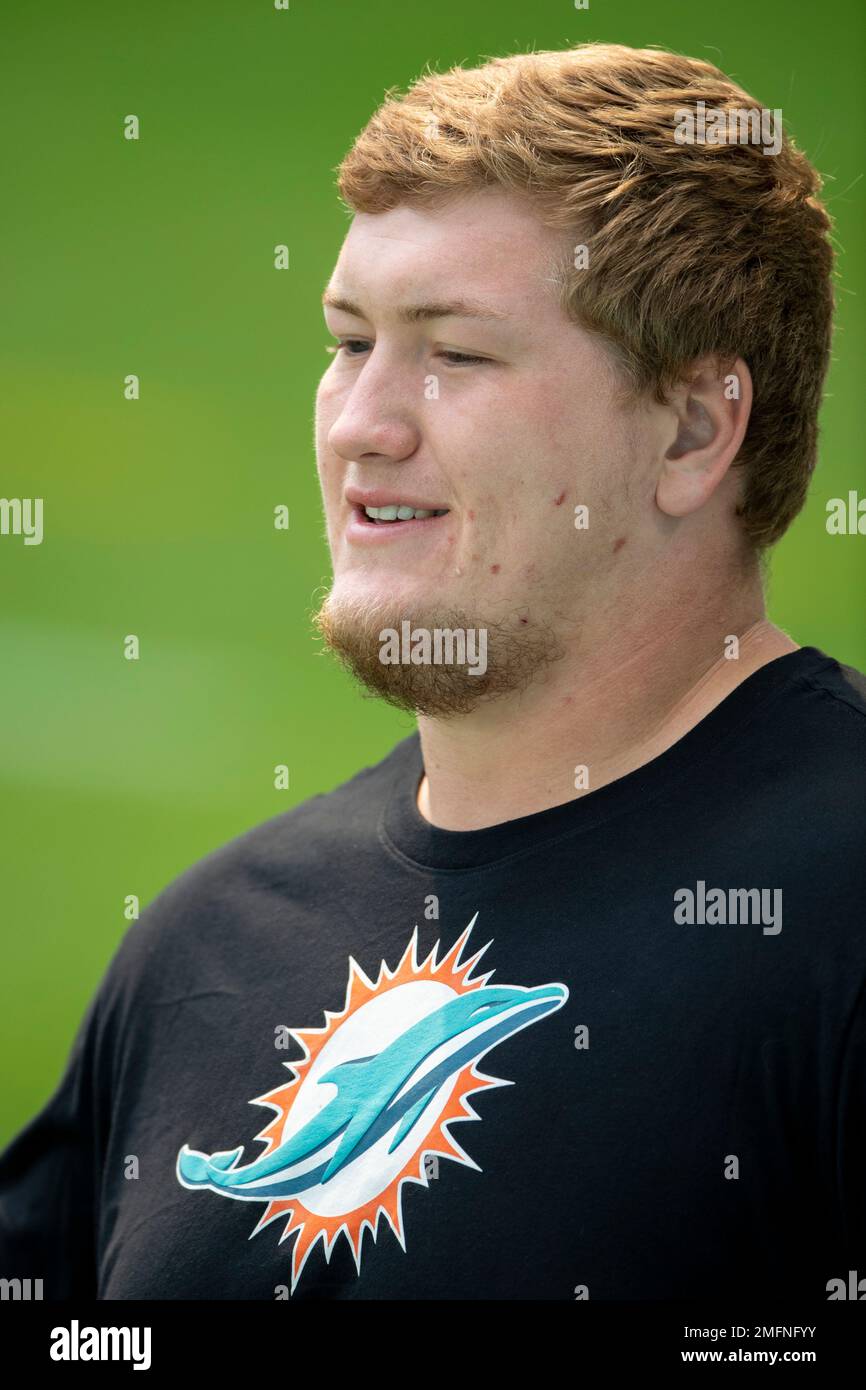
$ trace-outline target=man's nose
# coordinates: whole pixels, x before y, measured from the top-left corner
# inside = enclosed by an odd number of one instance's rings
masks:
[[[418,403],[416,396],[423,392],[423,382],[408,371],[389,370],[383,366],[377,368],[371,359],[364,367],[353,385],[328,433],[328,443],[335,453],[347,461],[382,458],[399,461],[411,455],[418,446],[419,436],[416,411]]]

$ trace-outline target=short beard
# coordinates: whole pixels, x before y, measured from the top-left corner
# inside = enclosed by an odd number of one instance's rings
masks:
[[[523,618],[481,623],[459,610],[413,613],[386,611],[385,606],[373,601],[336,601],[328,594],[312,621],[326,645],[369,693],[414,714],[443,719],[469,713],[480,705],[522,691],[538,678],[543,668],[564,656],[564,649],[551,628]],[[477,631],[487,629],[487,669],[481,674],[472,674],[468,665],[385,663],[380,660],[383,629],[399,631],[408,617],[414,629]]]

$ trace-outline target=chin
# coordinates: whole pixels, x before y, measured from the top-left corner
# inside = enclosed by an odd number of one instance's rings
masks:
[[[544,667],[562,658],[565,650],[550,627],[537,621],[524,628],[511,618],[490,623],[450,606],[441,591],[425,602],[403,600],[390,588],[349,585],[338,580],[312,619],[326,645],[369,692],[402,709],[440,719],[467,714],[481,704],[518,693],[538,679]],[[407,658],[386,664],[381,660],[383,630],[400,635],[404,621],[410,629],[484,631],[485,668],[470,672],[469,664],[425,662],[418,664]]]

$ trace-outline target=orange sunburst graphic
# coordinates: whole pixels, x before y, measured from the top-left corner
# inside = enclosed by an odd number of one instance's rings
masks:
[[[376,1241],[380,1217],[388,1224],[405,1252],[401,1193],[407,1182],[429,1187],[428,1157],[438,1156],[481,1171],[450,1132],[455,1123],[481,1119],[468,1100],[476,1092],[513,1083],[482,1073],[477,1067],[490,1049],[565,1004],[569,989],[559,982],[535,986],[487,984],[494,972],[472,973],[491,942],[464,960],[462,955],[478,913],[440,960],[438,942],[423,962],[418,960],[418,926],[394,970],[383,961],[373,981],[350,956],[344,1007],[337,1013],[326,1012],[323,1027],[287,1030],[305,1054],[300,1061],[284,1064],[292,1079],[250,1102],[271,1108],[275,1115],[255,1139],[266,1146],[251,1162],[240,1163],[243,1147],[208,1154],[184,1145],[177,1157],[177,1179],[184,1187],[206,1189],[234,1199],[264,1203],[265,1210],[250,1237],[274,1221],[285,1221],[279,1243],[292,1236],[292,1293],[313,1249],[321,1241],[326,1262],[341,1235],[348,1241],[359,1274],[365,1231]]]
[[[280,1242],[298,1232],[292,1252],[292,1291],[316,1242],[322,1239],[327,1261],[340,1234],[348,1238],[359,1273],[364,1229],[370,1229],[375,1242],[380,1215],[385,1218],[405,1251],[400,1189],[407,1181],[429,1186],[423,1162],[427,1154],[437,1154],[477,1169],[476,1165],[447,1130],[451,1122],[480,1119],[468,1103],[467,1096],[484,1089],[512,1083],[479,1073],[473,1065],[461,1070],[446,1103],[430,1129],[420,1137],[412,1154],[383,1190],[352,1211],[328,1216],[310,1210],[297,1198],[270,1201],[251,1236],[282,1216],[288,1217]],[[283,1064],[295,1073],[292,1080],[250,1102],[272,1107],[277,1114],[255,1138],[266,1143],[263,1157],[279,1145],[303,1080],[333,1035],[373,997],[422,980],[446,982],[456,995],[479,989],[492,977],[493,971],[473,977],[472,970],[491,943],[487,943],[464,962],[460,957],[477,917],[477,912],[450,950],[437,962],[438,941],[424,962],[417,961],[418,932],[416,928],[397,967],[392,972],[382,961],[377,979],[372,982],[353,958],[349,957],[349,976],[344,1007],[337,1014],[326,1011],[324,1027],[288,1030],[306,1053],[301,1061]]]

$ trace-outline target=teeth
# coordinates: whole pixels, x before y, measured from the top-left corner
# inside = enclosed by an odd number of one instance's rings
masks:
[[[404,521],[412,519],[426,519],[432,516],[444,515],[447,509],[432,510],[428,509],[419,509],[403,504],[390,504],[380,507],[365,506],[364,510],[366,515],[372,520],[386,522]]]

